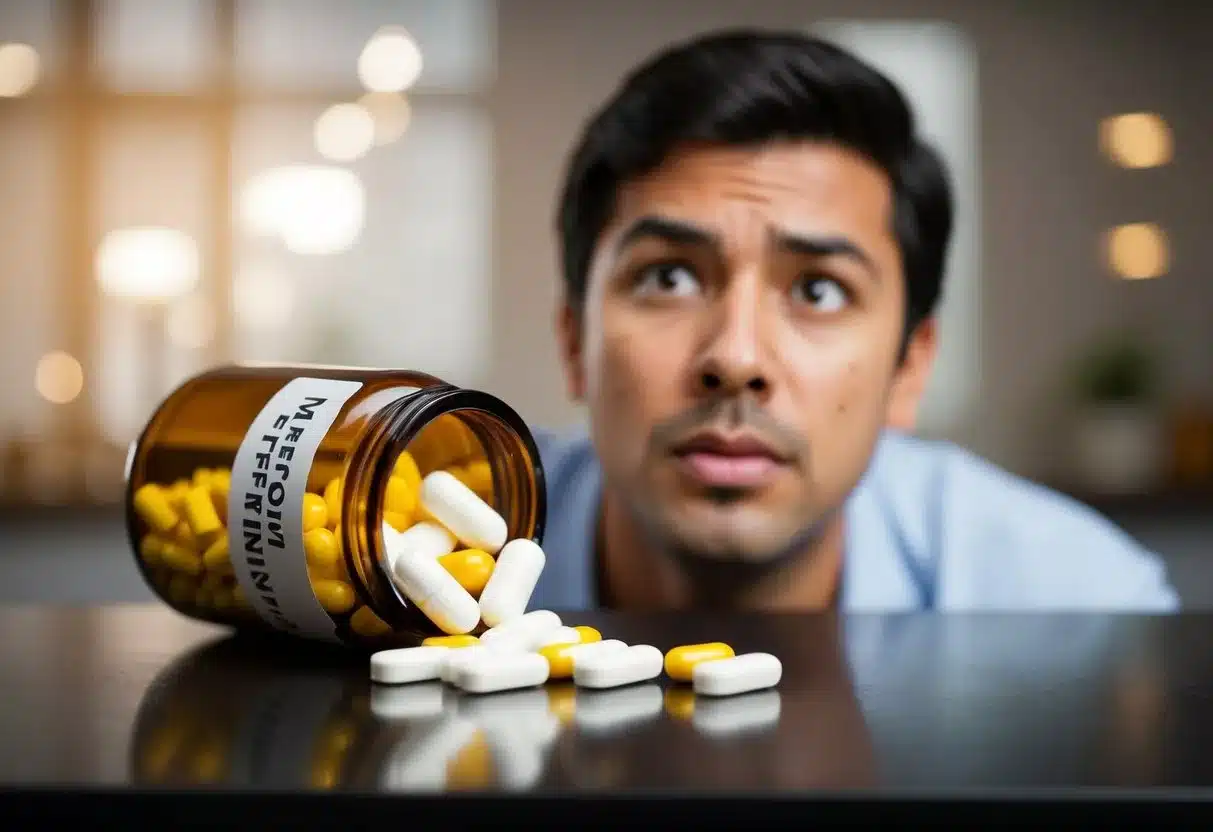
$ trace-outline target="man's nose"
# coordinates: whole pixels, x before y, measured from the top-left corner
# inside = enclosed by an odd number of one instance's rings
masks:
[[[764,303],[762,288],[758,280],[738,279],[719,298],[708,321],[704,345],[695,368],[695,382],[698,393],[712,395],[737,395],[745,391],[764,400],[771,392],[771,380],[767,360],[766,339],[772,335],[763,321]]]

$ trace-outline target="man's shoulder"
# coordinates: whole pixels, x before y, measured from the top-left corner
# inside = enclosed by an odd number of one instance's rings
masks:
[[[875,502],[897,527],[898,536],[921,567],[935,575],[936,601],[940,608],[979,607],[1146,610],[1168,611],[1179,605],[1160,559],[1103,516],[1072,498],[1018,476],[951,443],[923,440],[889,431],[882,438],[862,488],[870,489]]]

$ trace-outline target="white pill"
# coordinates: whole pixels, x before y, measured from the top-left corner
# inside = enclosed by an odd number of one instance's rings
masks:
[[[567,644],[578,644],[581,640],[581,634],[572,627],[562,626],[548,632],[546,632],[534,639],[534,650],[538,650],[546,647]]]
[[[385,544],[388,551],[389,563],[393,565],[401,552],[410,550],[419,555],[436,559],[455,550],[457,541],[450,531],[435,523],[427,522],[418,522],[403,532],[397,532],[385,523],[386,529],[391,529],[391,535],[384,531]]]
[[[575,722],[579,729],[585,732],[599,734],[616,732],[656,718],[662,713],[664,703],[662,689],[655,682],[617,690],[589,691],[579,692],[576,699]]]
[[[768,689],[732,697],[714,698],[706,697],[695,703],[691,724],[699,732],[708,736],[721,737],[763,732],[777,726],[781,711],[781,698],[778,691]]]
[[[496,558],[496,565],[480,596],[481,617],[491,628],[500,625],[523,615],[545,565],[546,557],[540,546],[530,539],[518,538],[507,543]]]
[[[447,658],[439,672],[439,678],[446,683],[454,683],[456,677],[461,670],[463,665],[471,662],[491,651],[506,652],[520,651],[512,644],[485,645],[481,644],[469,647],[454,649]]]
[[[653,679],[663,671],[664,655],[658,648],[648,645],[636,645],[617,651],[591,653],[574,663],[574,682],[577,686],[592,688],[609,688],[632,684]]]
[[[454,680],[461,690],[470,693],[488,693],[542,685],[548,680],[549,666],[545,658],[535,653],[497,653],[463,665],[462,669]]]
[[[477,602],[435,558],[406,549],[400,552],[393,566],[395,581],[401,592],[444,632],[450,634],[465,634],[474,629],[480,621],[480,612]]]
[[[387,650],[374,653],[370,660],[370,674],[372,681],[384,684],[405,684],[438,679],[451,648],[438,646],[421,646],[417,647]]]
[[[377,684],[371,686],[369,702],[371,712],[376,718],[387,721],[408,721],[423,720],[443,715],[445,703],[445,688],[438,682],[425,682],[418,684],[392,686]]]
[[[577,645],[569,648],[566,652],[575,670],[578,662],[589,656],[625,650],[628,646],[625,642],[613,639]]]
[[[522,649],[531,650],[537,642],[550,633],[560,628],[563,623],[558,614],[545,610],[537,610],[511,619],[488,630],[481,634],[480,639],[481,644],[492,644],[498,642],[510,641]]]
[[[506,542],[508,531],[506,522],[493,508],[453,475],[446,471],[434,471],[427,475],[422,482],[419,501],[427,511],[460,540],[471,548],[477,548],[493,554],[497,553]]]
[[[781,680],[782,664],[778,658],[768,653],[751,653],[699,664],[692,669],[692,687],[696,694],[708,696],[727,696],[774,687]]]

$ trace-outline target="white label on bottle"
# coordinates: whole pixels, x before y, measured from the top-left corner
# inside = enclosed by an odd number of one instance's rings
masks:
[[[287,383],[267,403],[248,430],[233,462],[229,503],[229,544],[234,573],[248,600],[260,617],[276,628],[293,634],[337,642],[334,623],[316,598],[309,578],[303,545],[302,504],[311,467],[319,445],[349,398],[363,386],[360,382],[313,378],[297,378]]]

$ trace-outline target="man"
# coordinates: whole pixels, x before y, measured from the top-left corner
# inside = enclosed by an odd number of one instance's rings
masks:
[[[550,558],[532,605],[556,608],[682,609],[701,605],[761,610],[1056,610],[1171,611],[1179,605],[1160,562],[1091,510],[1008,474],[955,447],[908,437],[936,351],[935,319],[952,220],[951,190],[941,160],[917,137],[910,108],[891,81],[840,48],[802,35],[741,32],[711,35],[668,50],[634,72],[589,123],[571,159],[558,216],[564,291],[556,325],[570,392],[590,411],[590,437],[567,440],[539,436],[549,495],[545,548]]]

